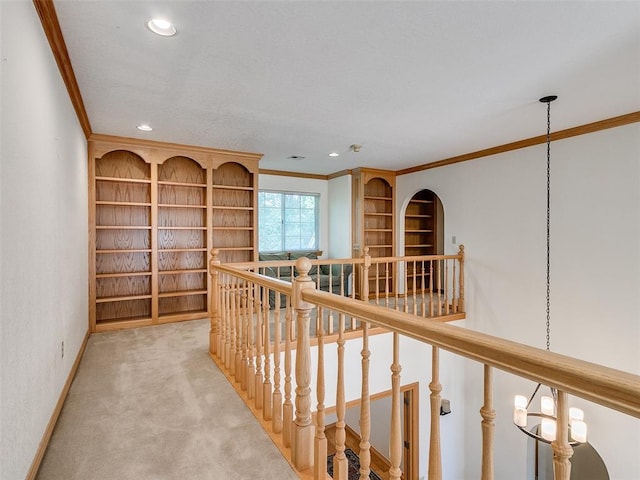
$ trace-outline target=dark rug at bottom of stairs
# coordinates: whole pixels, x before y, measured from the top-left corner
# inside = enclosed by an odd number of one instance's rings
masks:
[[[345,449],[345,455],[348,460],[348,480],[359,480],[359,474],[360,464],[358,455],[350,449]],[[327,461],[327,470],[330,476],[333,478],[333,464],[334,454],[328,456]],[[370,480],[382,480],[375,472],[371,471],[369,476]]]

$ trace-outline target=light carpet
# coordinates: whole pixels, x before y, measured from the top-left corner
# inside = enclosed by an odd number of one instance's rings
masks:
[[[122,480],[277,479],[286,480],[298,477],[208,355],[209,320],[200,320],[98,334],[91,336],[37,476],[37,480]]]

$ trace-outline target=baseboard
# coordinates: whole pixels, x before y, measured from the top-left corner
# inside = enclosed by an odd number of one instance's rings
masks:
[[[38,471],[61,411],[78,368],[81,359],[83,355],[91,332],[87,329],[84,339],[61,393],[44,433],[28,473],[25,480],[34,480]]]

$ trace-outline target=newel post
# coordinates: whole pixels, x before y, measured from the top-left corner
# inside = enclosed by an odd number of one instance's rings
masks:
[[[220,317],[219,300],[219,273],[216,267],[221,264],[219,257],[218,258],[219,250],[217,249],[212,249],[209,265],[209,269],[211,277],[210,306],[210,344],[209,346],[211,354],[216,354],[217,350],[218,338],[220,330],[219,323],[221,316]]]
[[[459,274],[459,312],[465,312],[464,296],[464,264],[465,260],[464,245],[460,245],[458,254],[459,256],[460,269]]]
[[[315,289],[315,282],[309,277],[308,273],[311,268],[311,261],[303,256],[296,261],[296,269],[299,274],[293,283],[293,304],[296,312],[297,330],[297,338],[295,371],[296,379],[295,414],[292,447],[292,460],[295,467],[299,472],[313,467],[313,427],[311,419],[311,398],[310,394],[311,372],[310,345],[309,339],[310,315],[312,304],[303,301],[300,294],[307,289]]]

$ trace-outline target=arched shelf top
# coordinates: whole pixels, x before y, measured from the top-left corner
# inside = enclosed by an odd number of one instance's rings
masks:
[[[244,165],[236,162],[225,162],[213,170],[213,185],[219,185],[250,188],[254,186],[254,176],[252,172],[247,169]]]
[[[128,150],[117,149],[104,153],[101,157],[96,159],[95,166],[95,175],[99,177],[122,178],[140,180],[150,180],[151,176],[150,164],[148,163],[138,154]]]
[[[206,169],[196,160],[186,156],[177,155],[167,159],[158,166],[158,180],[161,181],[181,183],[206,185]]]
[[[384,198],[391,198],[393,194],[393,189],[390,183],[384,179],[377,177],[372,178],[365,184],[364,191],[365,196],[379,197]]]

